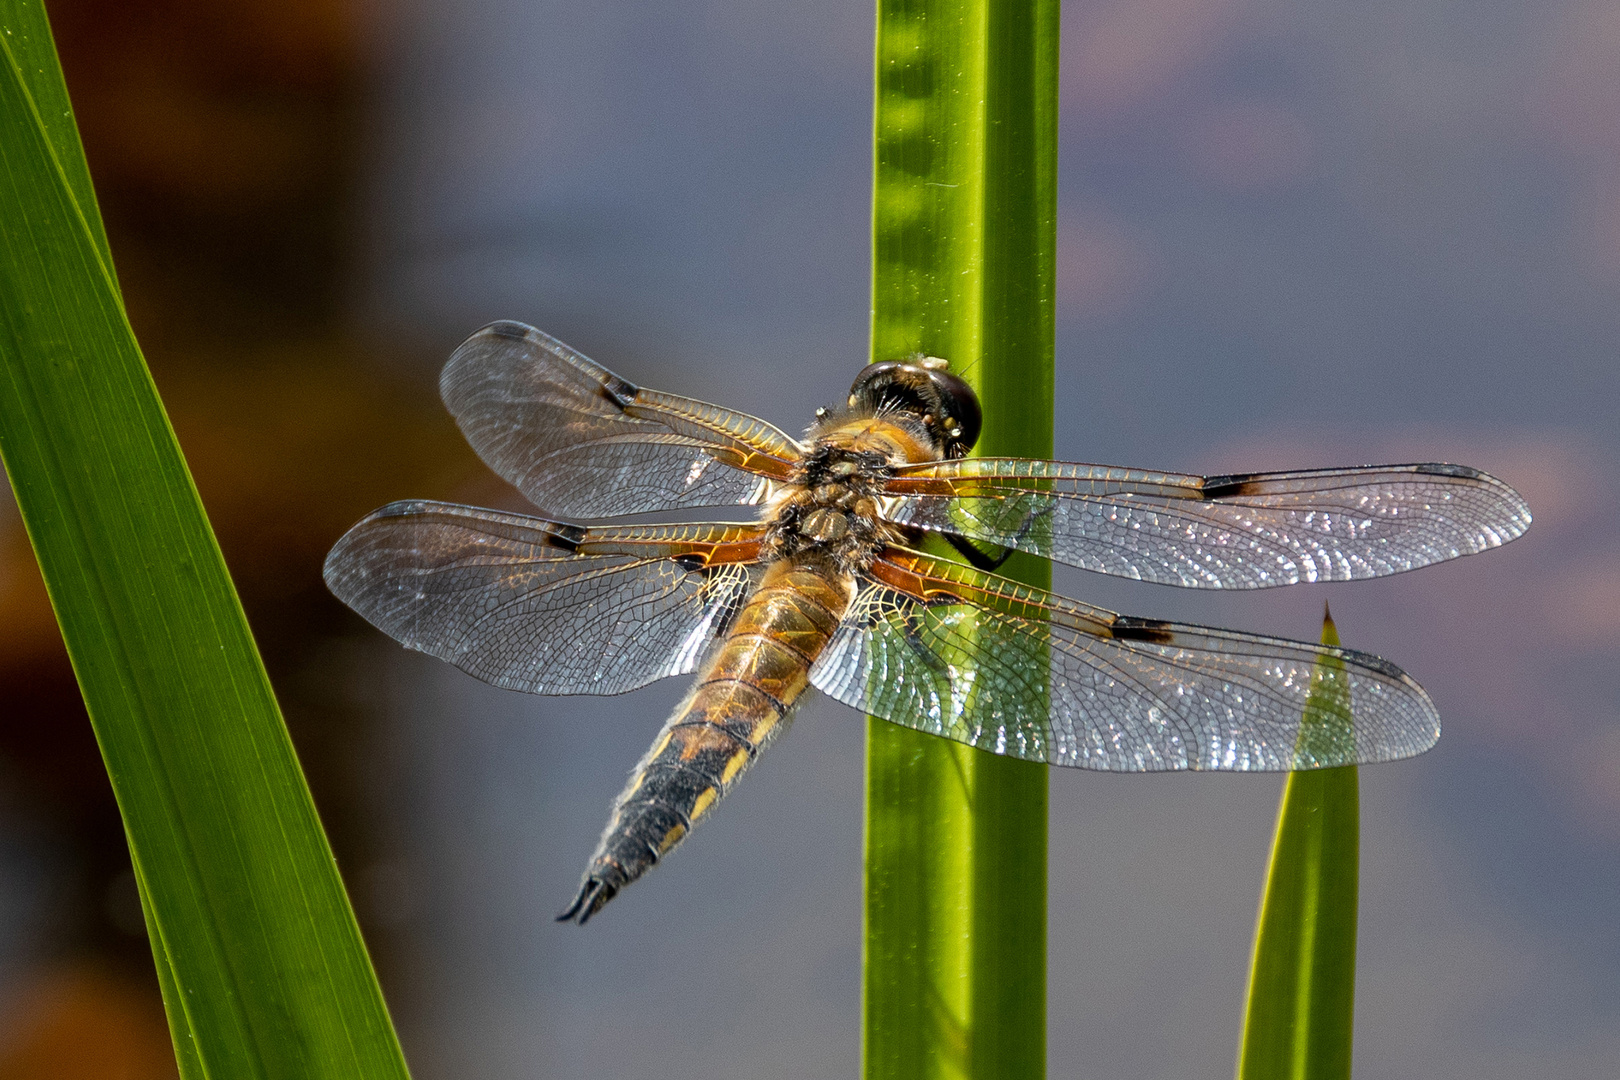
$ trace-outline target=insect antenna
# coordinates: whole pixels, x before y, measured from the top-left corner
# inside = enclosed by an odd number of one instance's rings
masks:
[[[982,356],[975,356],[973,360],[964,368],[960,371],[952,372],[960,378],[967,380],[969,373],[973,371],[980,363],[982,359]]]

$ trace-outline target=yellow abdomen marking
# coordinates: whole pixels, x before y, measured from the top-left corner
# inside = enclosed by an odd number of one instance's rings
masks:
[[[735,753],[728,761],[722,774],[722,783],[729,786],[735,778],[747,765],[753,754],[746,748]]]

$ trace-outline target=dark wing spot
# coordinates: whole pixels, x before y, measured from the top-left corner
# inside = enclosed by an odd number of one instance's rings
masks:
[[[381,519],[414,515],[427,511],[438,509],[440,504],[436,504],[420,500],[400,500],[388,504],[373,512],[371,517]]]
[[[1263,491],[1262,485],[1256,482],[1253,474],[1233,474],[1206,477],[1200,490],[1202,497],[1205,501],[1255,495],[1259,494]]]
[[[601,389],[602,395],[622,410],[628,407],[639,393],[639,387],[616,375],[610,375],[603,383]]]
[[[485,328],[488,333],[509,338],[522,339],[527,337],[534,332],[532,327],[517,321],[499,321],[489,325]]]
[[[1472,479],[1477,479],[1485,475],[1478,470],[1467,466],[1444,463],[1426,463],[1415,466],[1415,471],[1420,474],[1434,475]]]
[[[548,533],[550,545],[571,552],[577,551],[586,534],[587,530],[581,526],[564,523],[552,523]]]
[[[685,553],[672,558],[675,563],[688,572],[698,572],[706,566],[703,556],[695,553]]]
[[[1176,637],[1170,624],[1161,620],[1143,618],[1128,616],[1118,616],[1110,626],[1114,639],[1140,641],[1161,645],[1171,645],[1175,643]]]
[[[1338,648],[1330,648],[1323,651],[1361,667],[1375,671],[1398,681],[1410,681],[1404,671],[1389,661],[1372,654],[1350,649]]]

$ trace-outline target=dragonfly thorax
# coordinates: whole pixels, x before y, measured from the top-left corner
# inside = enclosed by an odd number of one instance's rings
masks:
[[[852,431],[846,427],[836,434],[817,439],[803,459],[792,483],[768,511],[766,549],[777,558],[817,552],[846,573],[866,568],[884,544],[897,540],[896,529],[879,518],[877,497],[895,456],[905,461],[902,443],[863,431]],[[869,427],[870,422],[849,427]]]

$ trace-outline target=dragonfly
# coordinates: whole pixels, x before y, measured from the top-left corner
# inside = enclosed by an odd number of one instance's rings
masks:
[[[1433,463],[1202,476],[1010,457],[969,457],[983,421],[974,391],[941,360],[923,357],[865,365],[841,407],[820,409],[802,440],[745,413],[636,385],[533,327],[506,320],[481,328],[454,351],[440,378],[444,401],[478,455],[547,516],[532,516],[420,499],[390,503],[360,521],[330,551],[323,574],[331,591],[381,631],[495,686],[544,695],[619,695],[668,676],[698,674],[623,788],[564,920],[584,923],[677,847],[780,734],[811,688],[865,713],[1003,756],[1099,771],[1285,770],[1387,761],[1423,753],[1439,739],[1439,715],[1425,690],[1393,663],[1357,650],[1113,613],[995,573],[1014,550],[1114,576],[1191,588],[1240,589],[1374,578],[1497,547],[1523,534],[1532,519],[1525,501],[1508,485],[1472,467]],[[756,507],[753,521],[719,523],[611,521],[715,507]],[[1349,702],[1349,721],[1311,692],[1313,672],[1332,670]],[[1349,723],[1341,739],[1301,739],[1302,729]],[[925,552],[930,535],[951,544],[961,560]]]

